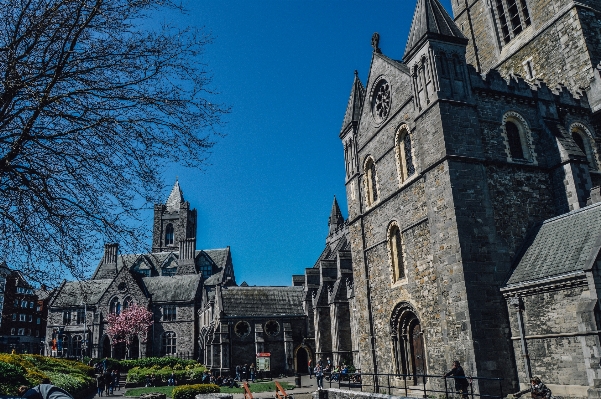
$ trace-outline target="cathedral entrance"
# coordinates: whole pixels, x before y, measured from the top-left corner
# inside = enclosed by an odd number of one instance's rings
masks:
[[[301,346],[297,349],[296,354],[296,366],[295,368],[297,373],[307,373],[309,372],[308,367],[308,363],[310,356],[306,348],[302,346]]]
[[[113,349],[113,358],[118,359],[125,359],[126,349],[126,347],[125,342],[120,342],[115,345]]]
[[[111,345],[110,340],[108,336],[105,336],[102,343],[102,353],[100,357],[102,358],[107,357],[109,358],[112,357],[111,350]]]
[[[139,357],[139,347],[140,345],[139,340],[137,336],[134,336],[134,337],[130,346],[128,357],[130,359],[138,359]]]
[[[394,367],[397,374],[411,376],[415,386],[423,382],[423,375],[427,374],[424,339],[421,324],[412,307],[406,303],[402,303],[397,305],[393,311],[390,323],[395,361]]]

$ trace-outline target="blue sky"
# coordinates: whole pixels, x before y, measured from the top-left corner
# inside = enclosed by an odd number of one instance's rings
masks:
[[[342,145],[338,138],[355,70],[365,85],[371,58],[371,36],[376,31],[381,34],[380,46],[384,54],[395,59],[402,58],[415,5],[415,0],[378,1],[372,0],[227,0],[211,1],[187,1],[188,14],[184,15],[163,15],[166,21],[180,25],[204,26],[216,39],[207,47],[204,59],[213,75],[213,88],[219,92],[218,100],[232,107],[222,131],[225,135],[213,149],[209,164],[202,173],[174,165],[164,172],[169,188],[164,192],[166,198],[177,175],[186,198],[198,211],[197,249],[231,247],[237,282],[247,281],[251,285],[291,285],[291,274],[303,274],[306,267],[311,267],[323,249],[327,232],[327,222],[334,194],[338,199],[343,215],[347,216]],[[149,212],[146,219],[150,229],[152,216]],[[450,12],[450,1],[446,0],[442,3]]]

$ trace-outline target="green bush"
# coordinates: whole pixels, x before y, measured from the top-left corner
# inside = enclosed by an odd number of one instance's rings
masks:
[[[178,369],[167,367],[157,368],[156,365],[150,368],[146,368],[134,367],[129,370],[125,381],[133,383],[144,383],[147,375],[154,375],[158,381],[167,382],[173,371],[178,382],[183,381],[188,381],[199,380],[206,368],[197,364],[198,367],[194,368]]]
[[[81,391],[85,389],[89,386],[89,382],[85,380],[82,376],[74,374],[69,374],[49,372],[48,375],[53,385],[63,389],[72,394]]]
[[[28,382],[24,376],[25,372],[24,368],[20,366],[0,361],[0,375],[2,378],[0,381],[0,394],[11,395],[16,395],[18,386],[22,385],[26,385]]]
[[[141,359],[129,360],[115,361],[118,363],[122,370],[129,370],[135,367],[144,368],[150,368],[154,366],[158,369],[166,367],[173,368],[176,366],[184,368],[188,366],[198,367],[200,364],[194,360],[185,360],[173,357],[150,357]]]
[[[196,395],[200,394],[215,393],[220,393],[220,387],[214,384],[195,384],[193,385],[185,385],[174,388],[172,394],[172,399],[195,399]]]

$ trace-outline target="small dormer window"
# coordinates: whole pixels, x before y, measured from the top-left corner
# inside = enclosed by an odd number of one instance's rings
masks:
[[[165,245],[173,245],[174,243],[174,229],[172,224],[171,223],[166,226],[165,241]]]

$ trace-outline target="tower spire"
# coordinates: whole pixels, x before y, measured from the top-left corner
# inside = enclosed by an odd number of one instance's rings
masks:
[[[168,210],[179,210],[181,204],[184,200],[183,193],[180,187],[178,180],[176,179],[175,183],[167,200],[166,205]]]
[[[457,26],[451,17],[438,0],[418,0],[417,3],[403,59],[405,63],[420,46],[426,38],[436,39],[458,43],[467,44],[468,40]]]
[[[336,229],[343,225],[344,219],[341,213],[336,197],[334,196],[331,213],[328,223],[329,227],[329,234],[334,233]]]
[[[361,116],[361,112],[365,95],[365,89],[358,75],[358,71],[355,70],[353,83],[346,110],[343,122],[342,131],[347,127],[349,123],[358,122]]]

